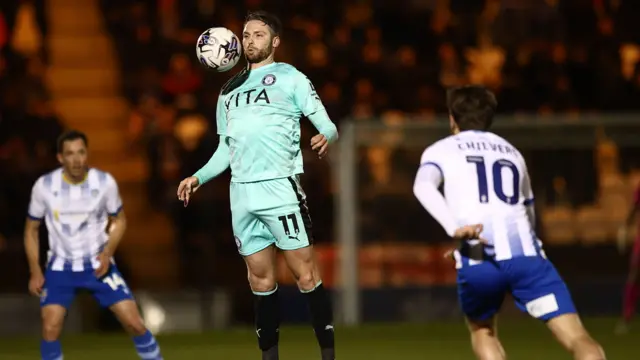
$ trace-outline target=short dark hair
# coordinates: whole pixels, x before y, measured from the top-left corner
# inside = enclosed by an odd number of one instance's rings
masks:
[[[88,140],[86,134],[80,131],[76,130],[70,130],[63,133],[58,137],[57,142],[57,152],[61,154],[63,151],[63,147],[65,142],[77,140],[82,140],[87,147],[88,145]]]
[[[497,106],[497,101],[495,95],[491,91],[484,87],[479,85],[466,85],[464,86],[452,88],[447,91],[447,105],[451,116],[461,130],[487,130],[491,126]]]
[[[248,13],[245,19],[245,25],[250,21],[255,20],[260,21],[264,23],[269,26],[274,36],[280,36],[282,32],[283,28],[282,24],[279,18],[275,15],[266,11],[258,10],[260,11],[254,11]]]

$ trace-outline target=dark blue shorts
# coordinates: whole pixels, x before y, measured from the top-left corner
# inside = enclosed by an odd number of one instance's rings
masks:
[[[89,291],[96,299],[102,307],[109,307],[121,301],[134,299],[127,285],[123,279],[115,264],[112,264],[107,274],[101,278],[96,277],[95,271],[89,267],[85,270],[80,272],[75,272],[70,269],[61,271],[55,271],[48,268],[45,274],[45,282],[43,291],[41,297],[41,307],[54,304],[69,308],[79,290]]]
[[[459,269],[457,277],[459,299],[463,313],[471,320],[481,321],[489,319],[499,311],[506,294],[511,293],[519,309],[528,313],[535,318],[546,321],[563,314],[576,312],[570,293],[565,283],[551,262],[540,256],[531,257],[521,257],[500,261],[487,260],[473,265],[467,265]]]

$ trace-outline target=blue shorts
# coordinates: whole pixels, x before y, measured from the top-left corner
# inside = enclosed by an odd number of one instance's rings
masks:
[[[107,274],[101,278],[96,277],[95,272],[90,266],[85,271],[75,272],[70,269],[59,271],[48,269],[45,274],[45,282],[40,301],[42,307],[49,305],[60,305],[68,309],[75,297],[78,291],[83,290],[90,292],[96,299],[102,307],[109,307],[121,301],[134,299],[127,285],[123,279],[115,264],[112,264]]]
[[[470,320],[482,321],[487,320],[497,314],[507,293],[512,295],[518,308],[523,311],[528,312],[532,317],[545,321],[564,314],[576,312],[569,290],[552,263],[542,256],[532,256],[530,257],[521,257],[500,261],[487,260],[473,265],[467,265],[459,269],[457,276],[459,301],[463,312]]]

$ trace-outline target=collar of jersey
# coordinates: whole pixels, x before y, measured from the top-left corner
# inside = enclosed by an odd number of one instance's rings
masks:
[[[85,174],[84,178],[79,182],[76,183],[67,178],[66,174],[63,171],[62,176],[63,181],[71,185],[79,185],[87,181],[88,177],[88,170]]]
[[[277,62],[273,62],[273,63],[268,64],[261,67],[257,69],[253,69],[249,71],[251,73],[259,73],[263,71],[263,70],[267,70],[270,69],[277,64],[278,64]]]

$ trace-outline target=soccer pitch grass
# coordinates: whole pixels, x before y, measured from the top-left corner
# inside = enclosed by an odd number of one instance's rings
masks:
[[[416,360],[431,359],[464,360],[473,359],[463,322],[455,323],[368,325],[356,328],[337,328],[336,336],[337,346],[337,358],[347,360]],[[238,329],[233,331],[184,334],[162,335],[158,337],[165,360],[217,359],[250,360],[260,358],[253,331],[249,329]],[[570,359],[569,355],[564,352],[542,324],[530,319],[501,322],[500,335],[510,359],[522,360],[545,360]],[[65,360],[137,360],[132,342],[123,334],[68,335],[62,339]],[[620,360],[637,358],[637,333],[620,336],[613,333],[615,323],[614,319],[587,319],[585,323],[594,336],[603,344],[609,359]],[[280,350],[282,360],[307,360],[319,359],[319,353],[312,330],[306,327],[286,327],[281,330]],[[0,341],[0,359],[16,360],[39,359],[39,340],[35,337],[2,337]]]

